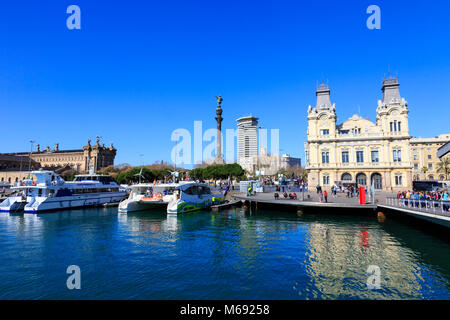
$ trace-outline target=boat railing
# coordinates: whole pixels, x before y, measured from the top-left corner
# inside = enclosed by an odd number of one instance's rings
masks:
[[[392,206],[403,208],[409,208],[415,210],[421,211],[438,215],[450,216],[450,201],[436,200],[414,199],[387,197],[386,200],[386,204]]]

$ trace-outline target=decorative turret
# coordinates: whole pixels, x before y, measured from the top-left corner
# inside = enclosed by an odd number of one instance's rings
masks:
[[[398,135],[409,135],[408,118],[408,104],[406,100],[400,96],[399,89],[400,83],[399,85],[398,77],[391,77],[383,79],[382,89],[383,95],[382,100],[378,100],[377,115],[376,119],[377,125],[380,125],[384,134],[389,135],[393,134]]]
[[[336,115],[335,104],[331,104],[330,95],[330,90],[328,84],[321,84],[317,86],[316,97],[316,105],[314,108],[310,105],[308,108],[308,115],[316,116],[324,111],[329,111],[335,115]]]
[[[330,137],[334,137],[336,133],[336,120],[337,120],[335,104],[332,104],[330,98],[330,90],[328,84],[321,84],[317,86],[316,95],[316,107],[308,106],[308,131],[307,133],[309,138],[318,137],[324,135]]]
[[[331,109],[330,92],[328,84],[319,84],[317,88],[316,95],[317,99],[316,104],[316,108],[321,110],[324,109]]]

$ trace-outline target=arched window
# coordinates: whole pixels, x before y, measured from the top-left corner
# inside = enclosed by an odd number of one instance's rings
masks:
[[[344,173],[343,175],[342,173],[341,180],[346,181],[351,181],[352,179],[352,177],[350,173]]]
[[[378,173],[373,173],[371,176],[371,182],[373,182],[374,188],[377,190],[381,190],[382,188],[382,176]]]
[[[358,185],[362,186],[366,186],[367,184],[367,178],[365,174],[363,173],[358,173],[356,176],[356,181]]]

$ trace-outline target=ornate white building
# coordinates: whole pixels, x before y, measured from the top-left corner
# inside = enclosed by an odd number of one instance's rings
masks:
[[[402,190],[412,187],[413,171],[413,156],[411,143],[416,144],[420,141],[415,140],[411,141],[408,123],[408,103],[400,96],[398,78],[384,79],[382,88],[383,96],[378,102],[376,118],[376,123],[355,115],[341,124],[337,123],[336,106],[330,102],[330,91],[328,85],[319,85],[316,93],[317,99],[316,107],[308,107],[308,121],[307,140],[305,144],[306,168],[309,172],[308,181],[311,186],[318,185],[331,187],[333,184],[356,183],[361,186],[370,186],[373,182],[376,189],[389,191]],[[444,136],[438,141],[445,140]]]

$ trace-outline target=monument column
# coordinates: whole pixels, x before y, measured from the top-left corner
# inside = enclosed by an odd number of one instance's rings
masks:
[[[223,164],[225,163],[222,155],[222,151],[221,144],[222,141],[221,136],[222,138],[221,131],[221,122],[223,121],[221,104],[223,100],[221,96],[220,95],[216,97],[218,105],[217,104],[216,113],[217,117],[215,118],[217,123],[217,146],[215,158],[214,163],[219,164]]]

